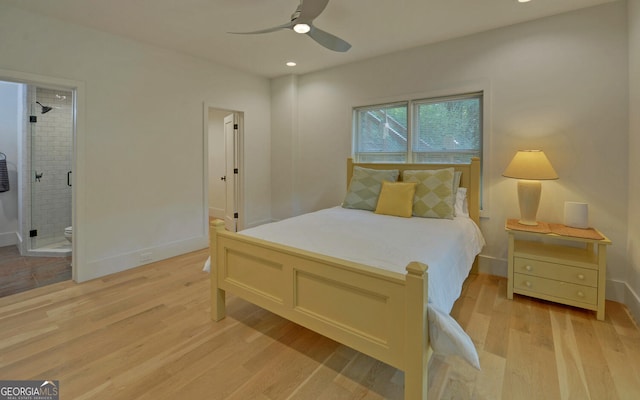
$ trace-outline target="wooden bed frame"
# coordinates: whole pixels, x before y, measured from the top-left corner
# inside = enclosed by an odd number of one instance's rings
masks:
[[[211,224],[210,238],[211,264],[212,319],[218,321],[225,317],[225,295],[226,291],[307,328],[404,371],[405,375],[405,399],[427,399],[427,366],[431,351],[429,344],[427,310],[428,289],[427,266],[417,262],[409,263],[406,275],[392,272],[225,231],[223,222],[218,221]],[[462,172],[461,186],[467,187],[469,213],[474,222],[479,223],[479,197],[480,163],[477,157],[469,164],[354,164],[350,158],[347,162],[347,185],[350,181],[354,165],[378,169],[418,170],[452,167]]]

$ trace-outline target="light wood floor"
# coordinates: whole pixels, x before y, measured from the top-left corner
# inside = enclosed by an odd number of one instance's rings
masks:
[[[228,300],[228,317],[217,324],[209,320],[209,275],[200,271],[208,252],[200,251],[82,284],[60,283],[0,299],[0,379],[28,379],[59,380],[62,399],[124,399],[403,399],[403,373],[234,297]],[[513,302],[505,298],[506,279],[479,274],[469,279],[452,313],[474,340],[481,359],[482,371],[477,371],[458,358],[433,356],[430,367],[430,399],[640,399],[640,331],[621,304],[608,302],[606,321],[597,321],[593,313],[517,296]]]

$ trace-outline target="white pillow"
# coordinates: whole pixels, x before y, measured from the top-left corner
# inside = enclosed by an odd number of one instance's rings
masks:
[[[469,217],[467,197],[467,188],[461,187],[457,191],[456,196],[455,203],[454,207],[456,216],[460,216]]]
[[[205,263],[203,267],[203,272],[210,272],[210,270],[211,260],[210,255],[205,262]]]

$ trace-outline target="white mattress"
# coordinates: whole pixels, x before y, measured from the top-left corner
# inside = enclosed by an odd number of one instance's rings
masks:
[[[427,218],[403,218],[376,214],[370,211],[357,210],[334,207],[241,231],[240,234],[254,237],[399,273],[406,274],[406,266],[413,261],[419,261],[428,265],[429,286],[429,302],[443,312],[449,313],[461,292],[462,284],[468,275],[475,256],[479,253],[484,245],[484,239],[477,225],[469,217],[457,217],[452,220]]]

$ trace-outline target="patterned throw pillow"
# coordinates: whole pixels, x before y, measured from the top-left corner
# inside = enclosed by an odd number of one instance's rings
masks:
[[[381,187],[382,181],[388,181],[393,182],[397,181],[399,174],[399,170],[381,170],[369,169],[355,166],[348,190],[342,205],[345,208],[358,209],[374,211],[376,207]]]
[[[412,170],[403,172],[403,181],[417,183],[413,206],[413,215],[420,217],[448,219],[453,219],[454,215],[454,201],[455,199],[453,187],[454,179],[454,168],[447,168],[436,170]]]

